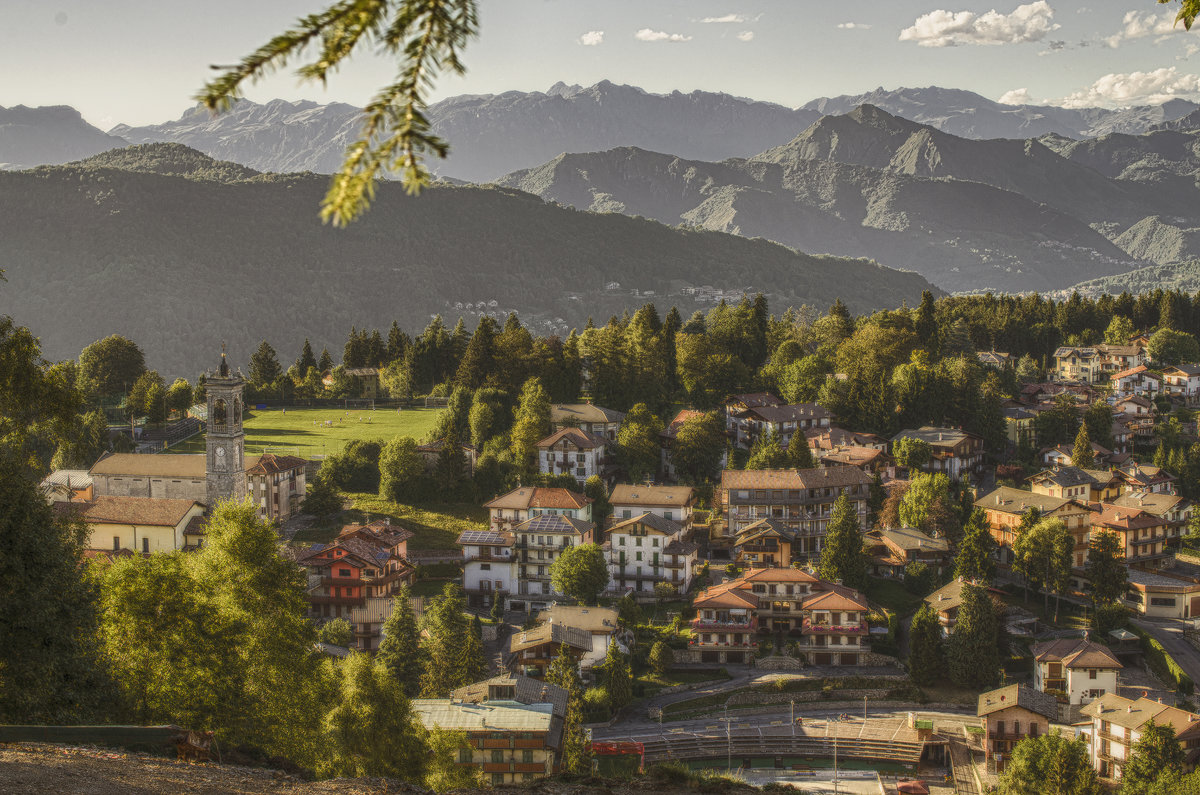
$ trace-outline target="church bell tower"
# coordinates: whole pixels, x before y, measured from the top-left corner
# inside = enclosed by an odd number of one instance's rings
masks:
[[[207,496],[208,508],[213,509],[218,502],[228,500],[241,501],[247,497],[247,478],[244,461],[243,404],[244,381],[239,375],[230,372],[223,344],[219,369],[207,377],[207,415],[206,460]]]

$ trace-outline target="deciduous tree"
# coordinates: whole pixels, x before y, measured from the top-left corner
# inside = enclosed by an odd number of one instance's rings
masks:
[[[630,410],[621,423],[617,438],[619,455],[630,481],[638,482],[657,473],[661,454],[660,436],[664,425],[645,403],[637,403]]]
[[[709,412],[698,417],[692,417],[682,423],[671,443],[671,461],[684,480],[696,484],[713,480],[719,473],[722,458],[725,453],[727,444],[723,422],[719,413]]]
[[[1181,773],[1185,758],[1184,752],[1177,738],[1173,726],[1168,723],[1159,724],[1152,720],[1141,728],[1140,737],[1134,744],[1122,772],[1121,795],[1145,795],[1161,776]]]
[[[1000,795],[1099,795],[1104,791],[1100,784],[1095,770],[1091,767],[1088,748],[1082,738],[1070,740],[1055,731],[1035,737],[1026,737],[1016,745],[1006,763],[999,784]]]
[[[551,582],[554,589],[572,597],[587,605],[595,605],[599,595],[608,586],[609,574],[604,556],[599,546],[593,543],[574,546],[563,551],[550,567]]]

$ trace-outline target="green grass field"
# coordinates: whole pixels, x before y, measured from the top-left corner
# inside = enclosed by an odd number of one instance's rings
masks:
[[[434,426],[438,414],[445,409],[429,408],[406,408],[399,412],[394,409],[321,409],[295,408],[287,409],[251,410],[244,423],[247,453],[260,454],[269,446],[277,451],[309,458],[325,454],[339,453],[349,441],[363,439],[389,440],[396,436],[410,436],[423,442]],[[173,448],[169,452],[190,453],[205,452],[204,435],[198,435]]]
[[[435,504],[420,506],[412,506],[381,499],[376,494],[347,494],[353,507],[326,521],[297,534],[294,540],[298,543],[328,542],[336,538],[341,527],[347,524],[377,520],[387,516],[415,532],[409,543],[411,550],[457,550],[455,542],[460,533],[466,530],[487,530],[488,513],[486,509],[472,504]]]

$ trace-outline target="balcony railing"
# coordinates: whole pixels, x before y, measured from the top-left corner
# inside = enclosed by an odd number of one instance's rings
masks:
[[[753,618],[748,621],[742,620],[736,620],[722,621],[714,619],[713,620],[696,618],[691,623],[691,627],[694,631],[698,630],[703,631],[720,631],[724,632],[735,631],[753,631],[757,629],[758,623],[757,618]]]
[[[325,605],[323,604],[357,607],[362,607],[365,603],[365,597],[344,597],[340,596],[336,597],[325,595],[308,595],[308,601],[314,605]]]
[[[841,624],[837,625],[821,624],[813,624],[810,619],[804,619],[802,627],[802,631],[807,633],[851,634],[855,635],[868,633],[869,628],[867,622],[861,622],[854,624]]]
[[[693,638],[689,640],[689,647],[704,648],[723,648],[738,649],[755,648],[758,644],[757,640],[749,638],[740,642],[734,641],[724,641],[720,642],[716,641],[705,642],[698,638]]]

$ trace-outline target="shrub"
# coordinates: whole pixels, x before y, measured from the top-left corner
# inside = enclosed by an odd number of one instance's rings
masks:
[[[585,722],[593,723],[606,721],[611,718],[611,701],[607,689],[602,686],[594,686],[585,690],[583,697],[583,709]]]
[[[1155,674],[1165,681],[1173,683],[1180,692],[1190,695],[1194,692],[1194,682],[1190,677],[1173,659],[1159,642],[1135,624],[1129,628],[1140,637],[1143,651],[1148,665]]]

